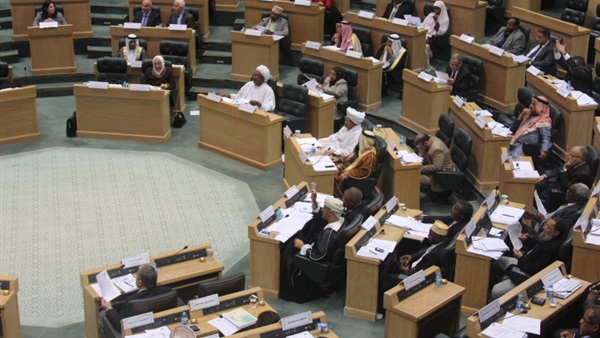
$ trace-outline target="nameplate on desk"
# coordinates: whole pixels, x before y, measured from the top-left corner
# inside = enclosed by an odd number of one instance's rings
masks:
[[[207,256],[207,252],[206,248],[200,249],[188,252],[180,253],[179,254],[166,257],[157,259],[154,260],[154,264],[158,267],[168,266],[169,265],[197,259]]]
[[[239,105],[238,109],[241,111],[246,112],[252,114],[255,112],[256,108],[257,107],[248,103],[244,104]]]
[[[386,202],[385,207],[388,212],[393,212],[393,210],[395,210],[398,204],[398,200],[396,196],[393,196]]]
[[[133,61],[130,63],[131,67],[132,68],[141,68],[142,66],[142,61]]]
[[[494,55],[501,56],[503,55],[504,51],[504,49],[494,46],[493,46],[489,48],[489,52]]]
[[[496,299],[484,307],[480,309],[477,313],[480,323],[486,321],[494,315],[500,312],[500,304],[498,299]]]
[[[217,294],[213,294],[208,296],[190,300],[188,304],[189,304],[191,312],[192,311],[196,311],[204,309],[212,306],[216,306],[220,304],[219,301],[219,295]]]
[[[515,307],[517,296],[514,296],[503,304],[500,305],[500,309],[496,312],[494,314],[492,310],[489,311],[490,315],[491,316],[484,321],[480,321],[480,325],[482,330],[486,328],[493,323],[496,322],[508,312],[515,308]]]
[[[378,220],[372,216],[370,216],[362,223],[361,227],[368,231],[372,229],[378,222]]]
[[[583,233],[585,233],[586,232],[589,225],[589,217],[588,215],[584,213],[579,217],[574,226],[574,230],[575,229],[579,227],[581,228]]]
[[[149,254],[145,253],[143,254],[127,257],[122,259],[121,262],[123,264],[124,268],[127,268],[141,265],[150,263]]]
[[[208,93],[207,98],[208,100],[219,103],[222,101],[223,97],[214,93]]]
[[[289,199],[293,197],[294,195],[298,193],[298,189],[297,189],[296,185],[292,185],[289,189],[285,191],[284,195]]]
[[[502,164],[508,161],[510,156],[508,152],[509,151],[505,151],[501,153],[501,164]]]
[[[126,29],[141,29],[142,25],[141,23],[127,22],[125,22],[123,26]]]
[[[302,149],[299,154],[299,155],[301,162],[302,163],[306,163],[308,161],[308,157],[307,156]]]
[[[431,82],[434,78],[433,76],[425,72],[421,71],[418,76],[418,78],[423,80],[427,82]]]
[[[465,226],[464,230],[463,230],[466,236],[466,241],[467,245],[470,245],[472,242],[472,236],[476,228],[476,225],[474,221],[472,220],[470,220],[468,224]]]
[[[258,297],[258,293],[252,293],[241,296],[221,302],[217,305],[207,307],[203,309],[203,315],[210,314],[246,305],[250,303],[249,296],[253,295]]]
[[[470,43],[474,42],[475,38],[466,34],[461,34],[461,37],[460,35],[459,40],[463,41],[469,44],[472,44]]]
[[[282,318],[281,321],[283,330],[288,330],[307,325],[312,323],[312,315],[311,311],[307,311],[300,313]]]
[[[596,188],[595,186],[591,194],[592,197],[598,195],[600,192],[600,185],[596,185]]]
[[[308,187],[305,185],[303,188],[296,192],[293,196],[288,198],[289,199],[285,201],[286,208],[288,208],[292,206],[292,205],[300,200],[304,199],[304,197],[307,193],[308,191]]]
[[[373,18],[375,15],[375,13],[369,11],[361,10],[360,10],[358,14],[358,17],[369,19],[373,19]]]
[[[435,278],[435,274],[431,274],[427,276],[425,276],[423,281],[414,285],[409,289],[406,289],[406,279],[402,282],[405,286],[405,289],[402,290],[398,292],[397,296],[399,301],[401,301],[413,295],[422,289],[429,285],[434,283]],[[421,269],[420,273],[422,274],[423,272]],[[417,274],[419,273],[418,271]]]
[[[127,330],[144,325],[150,324],[154,322],[153,313],[154,312],[149,312],[135,316],[124,318],[122,321],[122,329]]]
[[[43,22],[39,23],[39,27],[42,29],[51,28],[58,28],[58,22],[54,21],[50,21],[52,22]]]
[[[245,35],[248,36],[252,36],[259,37],[263,34],[262,33],[260,30],[252,29],[246,29],[244,32]]]
[[[181,312],[180,312],[160,317],[154,319],[154,322],[136,327],[131,329],[133,334],[137,334],[149,329],[153,329],[181,322]]]
[[[481,116],[479,116],[475,118],[475,122],[481,129],[485,129],[484,128],[487,124],[486,120]]]
[[[147,84],[130,84],[129,88],[130,88],[131,91],[135,91],[148,92],[150,91],[151,86]]]
[[[363,247],[374,235],[377,231],[377,227],[373,227],[365,233],[355,244],[354,247],[356,251],[359,251],[361,247]]]
[[[259,215],[259,217],[263,223],[268,224],[274,219],[275,213],[272,205],[269,205],[267,208],[262,211]]]
[[[187,29],[187,25],[183,24],[170,24],[168,28],[173,31],[186,31]]]
[[[555,284],[563,278],[563,276],[562,272],[560,268],[556,268],[549,273],[542,277],[541,279],[545,287],[548,287]]]
[[[402,282],[404,286],[407,291],[411,290],[412,288],[425,281],[423,270],[421,270],[404,279]]]
[[[394,151],[397,151],[398,150],[393,140],[389,139],[388,138],[387,144],[388,142],[388,146]]]
[[[566,98],[570,95],[571,92],[567,88],[563,86],[558,86],[560,87],[557,87],[556,93],[560,95],[561,97]]]
[[[362,58],[362,53],[357,51],[349,50],[348,49],[345,55],[352,58],[358,59]]]
[[[465,102],[460,96],[456,95],[453,100],[453,103],[459,108],[461,108],[465,103]]]
[[[309,6],[311,5],[311,1],[309,0],[295,0],[294,3],[294,5],[301,6]]]
[[[88,88],[97,89],[108,89],[109,85],[109,83],[108,82],[96,81],[91,81],[89,82],[88,83]]]
[[[408,20],[398,18],[394,18],[392,21],[392,23],[397,25],[404,26],[408,26]]]
[[[527,72],[535,76],[542,74],[541,70],[532,65],[527,68]]]
[[[307,40],[305,46],[310,49],[319,50],[321,48],[322,44],[319,42]]]
[[[286,138],[287,139],[289,139],[292,135],[293,134],[290,128],[289,129],[289,125],[286,125],[283,131]]]

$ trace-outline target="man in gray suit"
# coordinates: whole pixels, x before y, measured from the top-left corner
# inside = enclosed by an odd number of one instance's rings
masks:
[[[520,21],[519,19],[514,17],[509,19],[505,27],[501,27],[499,31],[495,34],[489,42],[489,44],[497,47],[501,48],[507,52],[517,55],[522,54],[525,49],[526,45],[526,38],[522,31],[519,29]]]
[[[196,20],[192,14],[185,10],[185,0],[174,0],[172,14],[171,12],[170,18],[168,22],[169,25],[174,24],[184,24],[189,28],[193,28],[196,23]]]
[[[556,61],[554,58],[554,51],[553,51],[555,43],[551,39],[551,31],[547,28],[540,28],[537,33],[537,41],[525,55],[532,60],[529,63],[539,69],[546,74],[556,74],[556,66],[555,68]]]

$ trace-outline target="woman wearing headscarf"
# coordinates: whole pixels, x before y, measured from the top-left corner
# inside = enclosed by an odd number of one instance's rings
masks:
[[[432,37],[444,35],[447,31],[450,23],[449,18],[446,7],[443,1],[434,1],[434,9],[425,19],[423,23],[423,27],[428,30],[426,37],[426,61],[427,69],[431,71],[430,59],[434,56],[431,49]]]
[[[348,87],[347,83],[345,79],[345,72],[344,68],[340,67],[333,67],[330,72],[328,77],[324,81],[322,85],[317,85],[317,89],[321,90],[327,94],[332,95],[336,98],[336,102],[344,102],[348,101]],[[334,113],[334,127],[336,131],[343,124],[343,120],[345,116],[345,112],[340,112],[337,108],[337,104]]]
[[[174,77],[172,68],[165,65],[165,61],[162,56],[158,55],[153,58],[153,68],[148,68],[142,77],[141,82],[144,84],[148,84],[154,86],[160,87],[162,89],[167,89],[172,90],[176,89],[176,82]]]
[[[342,21],[336,25],[336,33],[332,38],[335,46],[340,48],[341,51],[345,53],[349,49],[358,52],[362,53],[361,43],[357,36],[353,32],[352,27],[348,21]]]
[[[541,148],[539,156],[539,160],[543,160],[547,158],[550,149],[552,145],[551,133],[552,123],[549,111],[550,111],[549,103],[545,97],[539,96],[533,97],[529,108],[524,109],[513,125],[513,129],[514,135],[510,143],[510,150],[515,152],[520,155],[523,155],[523,145],[531,143],[541,143]]]
[[[42,6],[42,10],[36,13],[36,16],[33,23],[33,26],[39,26],[39,22],[51,22],[56,21],[60,25],[66,25],[67,23],[62,14],[56,10],[56,6],[54,2],[49,0],[46,0]]]
[[[218,94],[224,97],[229,97],[234,100],[244,99],[249,101],[250,104],[258,107],[266,111],[270,111],[275,109],[275,98],[273,90],[266,82],[271,78],[270,71],[266,66],[260,64],[256,69],[251,78],[251,81],[247,82],[236,94],[220,93]]]
[[[359,139],[358,147],[358,151],[352,154],[342,157],[338,165],[339,171],[335,177],[335,187],[334,191],[336,196],[341,198],[344,192],[343,185],[345,179],[350,178],[359,180],[369,178],[375,173],[378,157],[375,145],[375,136],[372,131],[367,130],[363,130]]]

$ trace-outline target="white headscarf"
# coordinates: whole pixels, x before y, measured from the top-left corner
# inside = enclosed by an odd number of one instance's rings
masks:
[[[157,77],[161,77],[164,72],[166,67],[165,62],[163,57],[159,55],[158,55],[153,58],[152,73]],[[161,62],[162,66],[161,71],[157,71],[154,67],[154,61],[158,59]]]
[[[389,67],[389,64],[393,62],[394,60],[400,53],[404,48],[403,48],[401,43],[400,36],[396,34],[391,34],[393,35],[388,36],[388,41],[392,41],[392,55],[388,56],[387,48],[384,48],[384,53],[383,51],[382,60],[385,62],[384,67]]]
[[[136,58],[137,50],[139,46],[139,41],[137,40],[137,36],[134,34],[129,34],[126,38],[125,42],[126,44],[127,54],[127,58],[129,63],[132,63],[136,61]],[[133,50],[129,48],[131,40],[135,41],[135,47]]]
[[[266,66],[262,65],[261,65],[256,68],[256,70],[258,70],[260,72],[263,77],[265,82],[269,80],[271,77],[270,71]]]
[[[427,36],[440,35],[445,34],[448,29],[449,25],[449,18],[445,4],[443,1],[435,1],[433,6],[441,9],[440,14],[438,17],[438,21],[440,25],[439,29],[436,34],[433,30],[436,22],[432,19],[436,12],[432,12],[424,19],[423,25],[428,31]]]

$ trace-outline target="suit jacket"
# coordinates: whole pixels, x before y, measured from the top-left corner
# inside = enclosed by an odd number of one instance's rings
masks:
[[[547,73],[551,70],[555,68],[556,61],[554,58],[554,54],[553,49],[555,44],[551,39],[542,49],[539,53],[537,53],[536,57],[531,60],[530,64],[534,66],[539,69],[545,73]],[[536,42],[531,49],[529,49],[525,55],[528,55],[533,49],[538,47],[539,43]]]
[[[275,22],[275,26],[273,30],[273,34],[284,36],[288,36],[289,34],[289,26],[288,22],[285,18],[281,17],[276,21]],[[270,17],[264,17],[259,24],[259,25],[268,29],[269,24],[271,19]]]
[[[526,38],[520,29],[517,29],[511,33],[510,33],[500,48],[501,48],[508,52],[518,55],[522,54],[526,47]],[[504,26],[493,36],[489,43],[492,45],[496,46],[499,42],[503,40],[506,32],[506,26]]]
[[[576,183],[583,183],[590,187],[591,187],[594,178],[591,172],[590,166],[586,161],[580,165],[576,167],[569,169],[565,171],[555,170],[547,171],[544,175],[547,177],[544,181],[548,180],[548,184],[550,189],[559,189],[566,192],[567,189],[572,185]]]
[[[593,72],[591,67],[586,64],[582,66],[577,66],[572,56],[566,61],[562,55],[557,61],[558,65],[568,71],[565,77],[565,80],[571,81],[572,87],[577,90],[581,91],[591,96],[592,89],[593,85]]]
[[[471,77],[472,75],[468,67],[463,65],[460,68],[452,86],[453,87],[451,95],[456,95],[457,93],[467,91],[470,87]],[[448,64],[446,72],[450,78],[452,70]]]
[[[425,255],[427,247],[423,247],[422,249],[415,253],[411,255],[412,259],[411,262],[414,262],[418,260],[422,257],[419,263],[415,266],[413,266],[407,274],[412,274],[420,270],[424,270],[434,265],[440,266],[444,248],[446,247],[449,241],[446,239]]]
[[[192,14],[185,10],[182,13],[182,17],[181,24],[185,24],[188,28],[193,28],[196,22],[195,18]],[[177,20],[178,16],[175,12],[172,12],[169,19],[168,24],[168,25],[173,24],[177,24]]]
[[[150,11],[147,21],[146,26],[149,27],[155,27],[161,25],[162,25],[162,20],[161,16],[159,12]],[[136,13],[134,17],[133,22],[138,23],[142,23],[143,15],[143,13],[144,12],[140,11]]]
[[[423,165],[421,169],[421,175],[431,175],[438,171],[451,171],[455,169],[450,155],[450,151],[442,141],[436,137],[432,135],[432,144],[426,153],[420,152],[419,154],[423,159]],[[434,180],[432,176],[431,191],[444,191],[445,189],[442,185]]]
[[[155,296],[162,294],[171,290],[169,287],[159,286],[153,288],[140,291],[131,295],[132,296],[127,297],[120,312],[118,312],[113,308],[106,310],[106,316],[109,321],[113,326],[115,328],[119,330],[121,329],[121,320],[124,318],[126,305],[129,301],[147,298]]]
[[[403,1],[399,6],[394,16],[396,18],[404,19],[404,15],[412,15],[415,11],[414,5],[411,2]],[[381,18],[388,19],[394,7],[394,4],[390,2],[391,3],[388,3],[384,12]]]
[[[537,273],[558,259],[559,249],[562,243],[562,234],[558,237],[556,237],[547,242],[537,244],[535,247],[518,260],[518,267],[526,273],[531,276]]]
[[[437,219],[443,222],[449,226],[448,232],[446,237],[450,240],[455,239],[462,230],[466,225],[469,221],[458,221],[454,224],[451,224],[455,221],[449,216],[424,216],[422,222],[425,223],[434,223]]]

